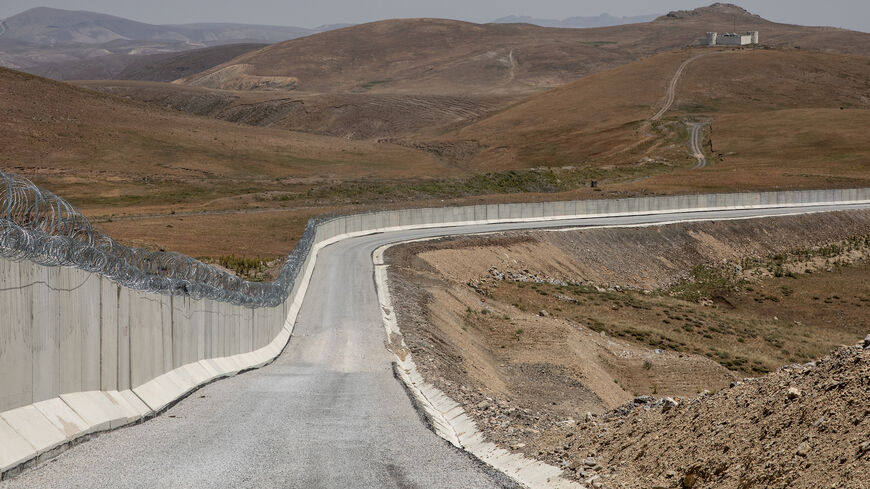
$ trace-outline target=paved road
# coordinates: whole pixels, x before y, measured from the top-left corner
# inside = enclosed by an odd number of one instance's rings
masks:
[[[693,169],[699,169],[705,167],[707,164],[707,160],[702,147],[701,138],[702,130],[705,124],[699,123],[689,123],[690,133],[689,141],[690,143],[690,151],[692,151],[693,156],[696,160],[696,163],[693,167]]]
[[[382,244],[429,236],[557,226],[629,225],[680,219],[736,218],[797,212],[793,209],[751,210],[589,219],[543,223],[472,226],[385,233],[345,240],[322,250],[295,331],[286,351],[270,366],[206,386],[156,419],[100,436],[71,449],[49,463],[0,484],[1,489],[44,487],[160,488],[165,487],[205,488],[222,487],[346,488],[504,488],[502,481],[425,428],[391,369],[391,354],[384,348],[384,334],[374,289],[371,253]],[[829,207],[811,207],[804,211],[834,210]],[[870,208],[864,205],[836,208]]]

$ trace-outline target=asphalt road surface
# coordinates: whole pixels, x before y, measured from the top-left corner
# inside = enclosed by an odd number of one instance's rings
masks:
[[[71,449],[51,461],[0,484],[0,488],[158,488],[271,487],[298,488],[480,488],[510,487],[500,474],[492,472],[427,430],[392,370],[392,354],[387,351],[373,280],[372,251],[383,244],[430,236],[563,226],[630,225],[692,219],[722,219],[853,208],[870,208],[869,205],[793,209],[724,211],[574,220],[544,223],[481,225],[384,233],[344,240],[322,250],[293,335],[286,350],[272,365],[206,386],[153,420],[98,436]]]

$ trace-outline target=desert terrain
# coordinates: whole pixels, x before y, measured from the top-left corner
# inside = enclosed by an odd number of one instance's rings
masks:
[[[649,22],[590,29],[556,29],[523,24],[474,24],[438,19],[399,19],[332,30],[252,50],[230,46],[140,59],[127,73],[140,80],[77,82],[78,89],[11,71],[2,71],[3,111],[3,165],[70,200],[106,231],[131,244],[214,258],[236,255],[269,262],[287,254],[308,218],[318,214],[398,206],[414,206],[764,189],[866,186],[868,146],[862,132],[867,123],[870,35],[857,32],[775,24],[727,3],[672,13]],[[734,24],[764,31],[760,48],[721,49],[696,46],[706,30],[723,30]],[[700,142],[709,164],[697,170],[689,141],[689,123],[701,124]],[[232,48],[244,52],[227,62],[171,83],[159,82],[218,61]],[[691,58],[675,85],[673,105],[655,122],[678,66]],[[231,222],[231,232],[212,242],[214,222]],[[252,245],[247,238],[253,232],[262,237]]]
[[[166,65],[178,64],[177,53],[186,53],[181,59],[200,67],[200,71],[219,64],[253,48],[249,43],[274,43],[325,31],[339,26],[324,26],[313,29],[291,27],[218,23],[155,25],[95,12],[37,7],[0,20],[0,66],[60,80],[130,78],[152,80],[155,75],[136,69],[143,62],[159,60]],[[177,76],[166,81],[195,73],[180,71]],[[247,44],[248,49],[238,47]]]
[[[778,24],[730,4],[717,4],[629,24],[575,30],[506,21],[482,24],[420,17],[313,29],[207,24],[156,26],[98,14],[37,9],[3,21],[0,46],[0,120],[0,166],[72,202],[101,230],[130,246],[185,253],[257,281],[272,280],[312,217],[398,208],[766,190],[870,187],[870,34],[841,29]],[[855,211],[747,220],[677,223],[660,227],[540,231],[442,239],[398,246],[389,251],[390,287],[404,339],[426,379],[461,404],[487,438],[505,449],[555,465],[589,488],[864,487],[870,464],[870,383],[870,212]],[[761,45],[736,48],[700,46],[704,32],[732,30],[760,30]]]
[[[390,250],[391,289],[404,339],[426,379],[463,405],[488,438],[507,448],[567,469],[579,480],[611,487],[818,487],[830,477],[832,462],[843,481],[862,480],[867,414],[844,407],[861,399],[861,370],[868,367],[867,349],[841,349],[817,364],[828,352],[863,339],[867,332],[867,293],[870,222],[866,211],[737,221],[684,223],[655,228],[599,229],[501,234],[408,244]],[[789,398],[790,387],[802,393]]]

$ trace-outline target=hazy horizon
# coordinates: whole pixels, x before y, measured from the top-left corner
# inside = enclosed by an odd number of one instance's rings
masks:
[[[176,24],[200,22],[227,22],[251,24],[314,27],[327,24],[360,23],[392,18],[423,17],[439,17],[483,23],[507,16],[526,16],[544,19],[563,19],[576,16],[589,17],[607,13],[616,17],[661,14],[674,10],[688,10],[713,3],[682,0],[663,1],[621,0],[590,0],[579,3],[569,0],[540,0],[533,2],[519,0],[481,1],[472,3],[456,0],[433,2],[417,0],[375,0],[365,3],[348,0],[322,0],[315,5],[299,1],[261,0],[243,4],[205,0],[135,2],[128,0],[6,0],[0,7],[0,20],[33,8],[42,6],[72,10],[86,10],[113,15],[151,24]],[[833,0],[826,2],[811,0],[748,0],[736,4],[769,20],[784,23],[819,26],[830,26],[870,32],[870,2],[851,0]]]

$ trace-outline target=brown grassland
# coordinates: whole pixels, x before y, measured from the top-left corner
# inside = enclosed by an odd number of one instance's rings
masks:
[[[285,255],[299,237],[306,219],[325,212],[353,212],[376,208],[762,189],[868,186],[868,122],[870,66],[866,34],[773,24],[724,4],[689,12],[679,12],[647,24],[583,30],[545,29],[532,26],[487,26],[435,20],[391,21],[339,30],[275,45],[243,56],[259,76],[293,76],[301,80],[295,90],[219,90],[187,85],[140,82],[83,83],[85,89],[0,69],[0,164],[71,200],[100,227],[123,241],[150,248],[172,249],[198,256],[232,255],[273,258]],[[723,30],[735,15],[749,28],[764,28],[771,49],[681,49],[707,28]],[[688,149],[686,121],[707,121],[703,142],[710,164],[696,171]],[[688,67],[677,88],[676,103],[660,122],[647,122],[661,105],[667,85],[681,61],[705,53]],[[475,55],[490,44],[513,49],[516,65],[509,82],[503,69]],[[343,44],[362,51],[335,49],[331,63],[317,64],[315,54]],[[348,62],[346,71],[329,71],[329,65]],[[378,74],[389,65],[391,82]],[[790,42],[803,35],[801,50]],[[452,47],[440,50],[436,38]],[[437,73],[425,74],[429,62]]]

